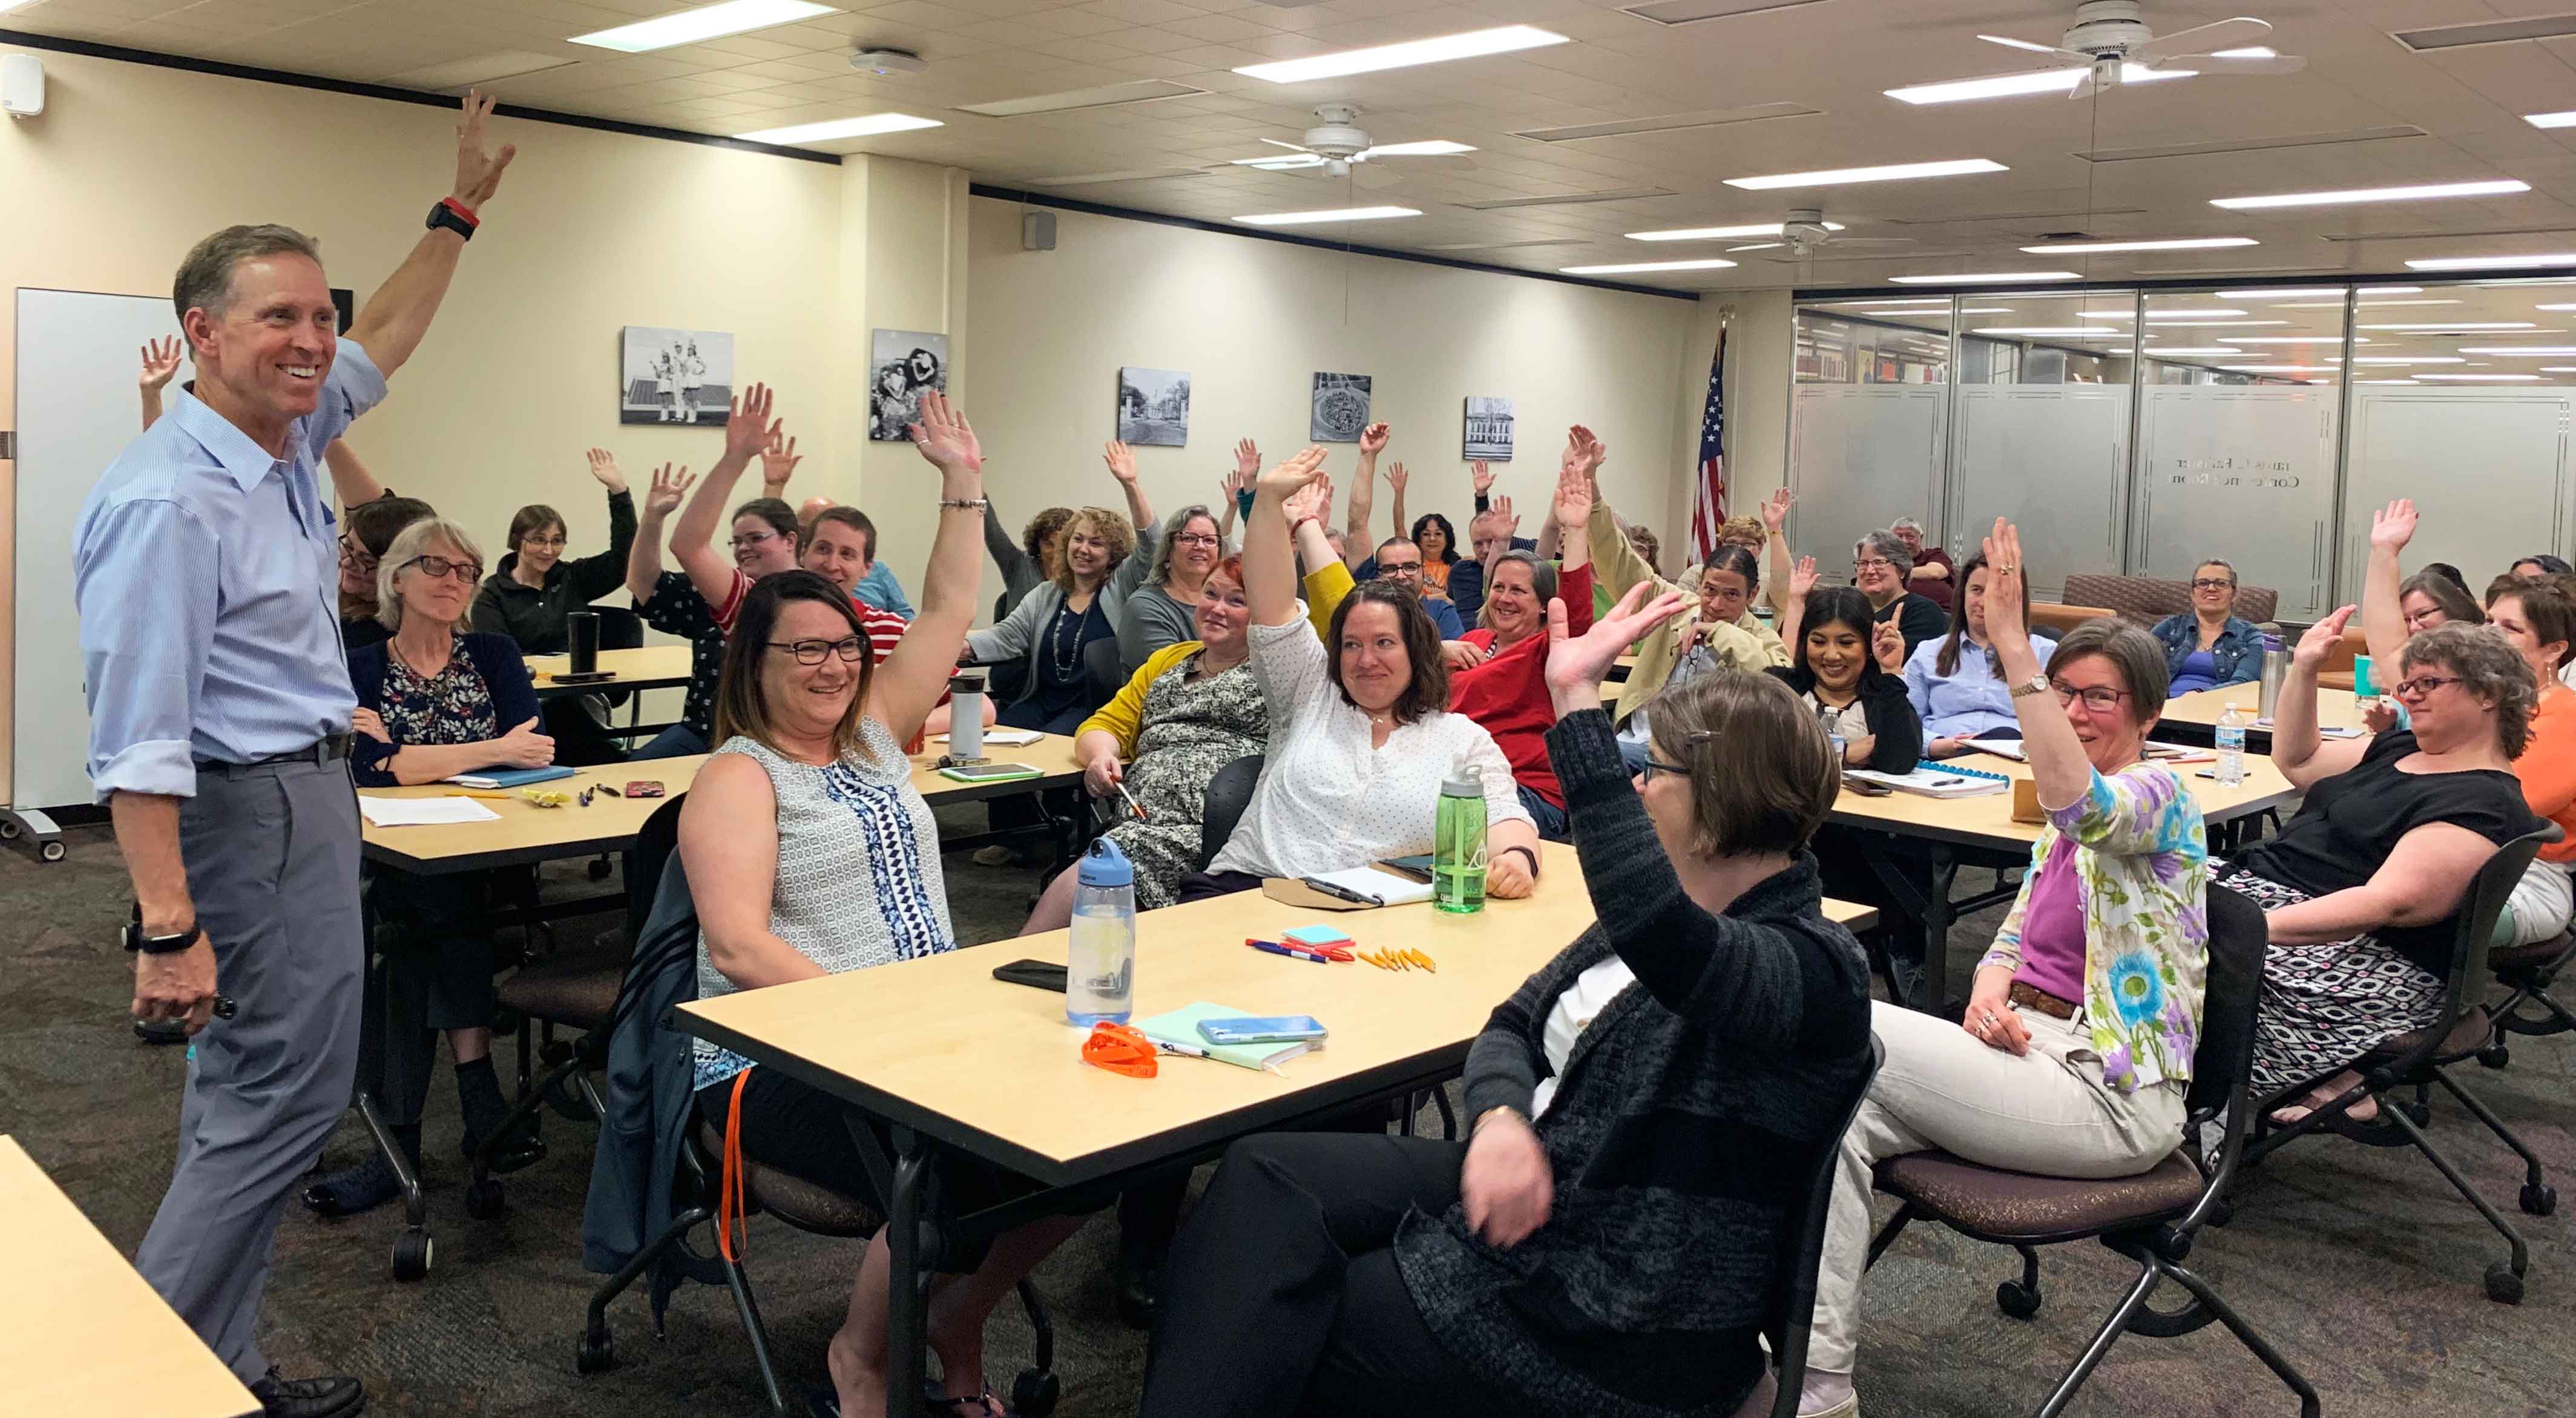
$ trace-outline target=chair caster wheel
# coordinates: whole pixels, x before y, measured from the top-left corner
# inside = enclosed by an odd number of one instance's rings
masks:
[[[2554,1214],[2557,1199],[2554,1187],[2546,1184],[2526,1184],[2521,1188],[2519,1199],[2521,1209],[2529,1215],[2544,1217]]]
[[[2507,1263],[2497,1262],[2488,1267],[2484,1277],[2486,1293],[2491,1300],[2499,1303],[2517,1305],[2522,1301],[2524,1290],[2523,1277],[2514,1273]]]
[[[595,1333],[586,1333],[579,1342],[576,1357],[576,1370],[583,1375],[593,1375],[612,1369],[616,1364],[615,1344],[612,1333],[604,1328]]]
[[[2041,1303],[2039,1292],[2014,1280],[1998,1284],[1995,1297],[1999,1309],[2009,1317],[2027,1320],[2037,1313]]]
[[[1055,1373],[1031,1368],[1022,1370],[1015,1379],[1012,1390],[1012,1408],[1026,1418],[1047,1418],[1057,1406],[1061,1391],[1059,1379]]]
[[[2499,1070],[2507,1067],[2510,1061],[2510,1048],[2505,1044],[2497,1043],[2480,1050],[2476,1056],[2479,1063],[2485,1067]]]
[[[488,1178],[478,1182],[470,1183],[465,1192],[464,1203],[466,1212],[471,1219],[488,1220],[501,1216],[506,1204],[502,1184],[496,1180]]]
[[[2409,1118],[2420,1128],[2430,1126],[2431,1112],[2429,1104],[2417,1101],[2403,1103],[2399,1105]]]
[[[586,868],[588,879],[594,882],[606,880],[612,871],[612,864],[605,860],[594,860],[587,864]]]
[[[393,1277],[398,1281],[407,1283],[422,1280],[429,1271],[433,1262],[434,1240],[425,1229],[410,1228],[398,1233],[393,1244],[391,1266]]]
[[[2223,1229],[2232,1222],[2234,1213],[2233,1203],[2222,1199],[2213,1204],[2205,1218],[2206,1225]]]
[[[59,841],[49,841],[40,844],[39,855],[41,860],[48,863],[56,863],[64,860],[67,852],[66,845]]]

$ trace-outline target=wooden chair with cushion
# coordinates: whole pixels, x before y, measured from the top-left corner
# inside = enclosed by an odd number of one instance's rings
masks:
[[[2062,592],[2068,604],[2106,607],[2141,628],[2151,628],[2166,617],[2191,610],[2191,589],[2187,581],[2098,573],[2077,573],[2067,576]],[[2258,625],[2272,620],[2278,611],[2278,592],[2271,588],[2240,584],[2235,614]]]
[[[1878,1165],[1876,1187],[1901,1199],[1902,1207],[1873,1240],[1869,1258],[1873,1264],[1911,1220],[1930,1218],[1974,1239],[2010,1246],[2023,1258],[2023,1279],[1999,1284],[1995,1299],[2006,1315],[2028,1319],[2041,1305],[2037,1246],[2092,1239],[2140,1264],[2138,1278],[2036,1413],[2043,1418],[2061,1413],[2123,1332],[2174,1338],[2219,1321],[2299,1396],[2303,1418],[2317,1418],[2321,1403],[2313,1386],[2219,1297],[2209,1283],[2183,1266],[2198,1232],[2222,1212],[2256,1110],[2247,1085],[2268,932],[2262,912],[2249,899],[2222,887],[2208,891],[2209,962],[2200,1041],[2194,1063],[2185,1124],[2175,1150],[2147,1173],[2107,1181],[2044,1177],[1985,1167],[1936,1150],[1891,1158]],[[2148,1301],[2167,1279],[2183,1287],[2193,1299],[2175,1312],[2153,1309]],[[2203,1160],[2192,1143],[2212,1121],[2223,1121],[2224,1132],[2214,1165]]]
[[[2347,1067],[2362,1080],[2295,1123],[2275,1127],[2269,1117],[2344,1069],[2339,1068],[2284,1088],[2259,1104],[2257,1139],[2247,1149],[2249,1166],[2296,1139],[2322,1130],[2339,1132],[2372,1146],[2414,1146],[2509,1244],[2509,1260],[2490,1264],[2483,1278],[2489,1299],[2513,1305],[2521,1301],[2528,1264],[2528,1245],[2510,1223],[2474,1189],[2422,1130],[2430,1118],[2425,1094],[2437,1083],[2522,1156],[2527,1176],[2518,1201],[2525,1212],[2543,1217],[2555,1211],[2555,1190],[2545,1183],[2537,1156],[2448,1072],[2449,1067],[2486,1051],[2495,1030],[2484,1001],[2489,992],[2488,942],[2509,896],[2542,845],[2563,836],[2554,824],[2503,844],[2474,875],[2459,915],[2459,935],[2438,1023],[2387,1039]],[[2368,1124],[2353,1124],[2346,1115],[2365,1098],[2379,1099],[2379,1118]],[[2416,1099],[2402,1103],[2394,1094],[2404,1086],[2416,1089]]]

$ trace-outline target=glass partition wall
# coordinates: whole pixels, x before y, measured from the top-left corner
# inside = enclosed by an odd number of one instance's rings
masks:
[[[1797,301],[1789,482],[1799,496],[1793,543],[1833,578],[1851,574],[1846,548],[1862,533],[1911,514],[1963,561],[1999,514],[2023,526],[2036,597],[2058,599],[2067,573],[2102,570],[2185,581],[2202,557],[2233,562],[2243,584],[2277,591],[2279,620],[2308,622],[2359,596],[2373,509],[2398,496],[2416,500],[2423,524],[2403,564],[2452,563],[2477,593],[2515,558],[2576,547],[2576,278],[1966,294],[1952,297],[1838,295]]]

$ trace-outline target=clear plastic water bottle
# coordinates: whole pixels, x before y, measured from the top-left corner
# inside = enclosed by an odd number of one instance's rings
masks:
[[[1454,763],[1442,787],[1436,810],[1434,866],[1434,907],[1443,912],[1464,913],[1480,912],[1484,903],[1487,868],[1487,815],[1482,783],[1474,768],[1464,760]]]
[[[1132,865],[1110,838],[1097,838],[1078,865],[1068,947],[1066,1011],[1069,1022],[1084,1028],[1103,1021],[1125,1023],[1132,1015],[1137,913]]]
[[[2214,738],[2217,754],[2217,781],[2224,785],[2240,785],[2246,781],[2245,747],[2249,717],[2240,705],[2230,702],[2216,727]]]

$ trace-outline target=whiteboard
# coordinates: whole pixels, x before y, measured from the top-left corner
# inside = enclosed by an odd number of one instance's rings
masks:
[[[1864,535],[1910,515],[1928,528],[1939,528],[1947,388],[1939,385],[1797,386],[1788,483],[1796,495],[1792,545],[1815,557],[1826,584],[1847,583],[1852,573],[1848,550]]]
[[[2127,462],[2130,404],[2128,386],[2077,383],[2050,385],[1960,385],[1953,481],[1959,515],[1950,548],[1958,562],[1977,551],[1996,517],[2012,518],[2020,532],[2034,597],[2060,601],[2068,573],[2114,571],[2122,565],[2121,514]]]
[[[17,448],[15,488],[14,679],[11,798],[14,807],[40,809],[92,802],[86,769],[89,730],[73,591],[72,541],[79,512],[99,477],[140,431],[139,348],[149,340],[180,334],[169,296],[133,296],[21,288],[15,293]],[[166,398],[194,374],[187,364],[164,392]]]
[[[2565,556],[2571,490],[2568,480],[2571,401],[2566,391],[2383,387],[2359,390],[2349,442],[2341,568],[2344,600],[2358,601],[2367,564],[2372,513],[2395,497],[2413,498],[2421,516],[2418,532],[2402,555],[2407,571],[2441,560],[2461,568],[2475,594],[2481,594],[2487,577],[2538,551]]]

